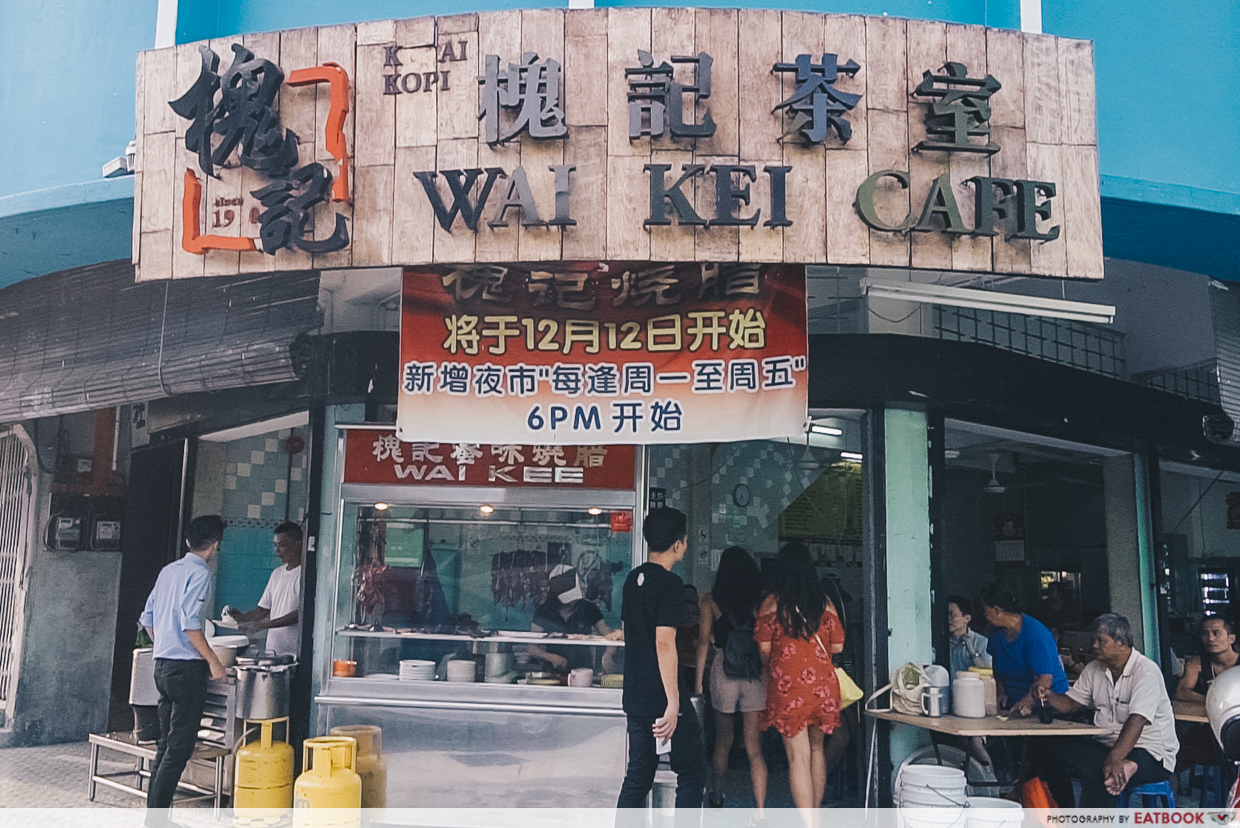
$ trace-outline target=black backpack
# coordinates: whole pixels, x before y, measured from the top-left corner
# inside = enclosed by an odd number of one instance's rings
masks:
[[[732,628],[728,634],[722,655],[724,672],[727,677],[735,679],[756,679],[762,677],[762,665],[759,647],[754,638],[754,622],[752,617],[741,624],[732,613],[725,613]]]

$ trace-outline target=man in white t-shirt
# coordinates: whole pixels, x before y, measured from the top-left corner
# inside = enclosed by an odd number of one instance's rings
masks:
[[[1061,746],[1058,779],[1048,780],[1060,807],[1071,807],[1071,783],[1065,772],[1073,768],[1081,775],[1081,808],[1113,808],[1121,791],[1148,783],[1166,780],[1174,769],[1179,745],[1175,732],[1174,714],[1162,674],[1155,662],[1133,649],[1133,637],[1128,619],[1109,612],[1092,621],[1094,660],[1086,667],[1075,684],[1065,695],[1043,691],[1044,700],[1060,713],[1072,714],[1081,709],[1094,709],[1094,724],[1106,730],[1105,734]],[[1058,798],[1056,787],[1064,791],[1065,801]]]
[[[242,632],[268,631],[266,649],[280,655],[298,656],[300,651],[300,632],[301,574],[303,531],[298,524],[286,521],[275,528],[274,535],[276,553],[282,562],[272,573],[256,609],[232,615],[241,623]]]

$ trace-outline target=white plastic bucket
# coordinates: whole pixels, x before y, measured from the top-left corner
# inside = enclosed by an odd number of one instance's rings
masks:
[[[899,771],[895,793],[897,806],[913,808],[937,808],[948,809],[962,807],[966,804],[966,775],[961,769],[935,765],[924,765],[910,764],[902,767]]]
[[[967,797],[967,828],[1020,828],[1024,820],[1024,810],[1020,803],[1004,799],[988,797]]]
[[[968,809],[961,807],[934,807],[899,805],[897,823],[900,828],[967,828],[966,822]]]

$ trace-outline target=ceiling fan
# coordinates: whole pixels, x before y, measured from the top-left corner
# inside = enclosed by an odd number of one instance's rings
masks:
[[[1006,492],[1006,487],[1000,484],[997,478],[997,463],[1000,458],[1000,453],[991,453],[990,457],[992,465],[992,473],[991,478],[987,485],[983,488],[984,492],[990,494],[1002,494]]]

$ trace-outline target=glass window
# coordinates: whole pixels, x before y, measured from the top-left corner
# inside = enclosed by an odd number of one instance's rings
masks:
[[[454,507],[346,503],[337,611],[338,638],[333,658],[353,662],[357,677],[397,673],[412,660],[436,662],[435,676],[447,677],[446,660],[474,659],[478,681],[560,681],[571,670],[589,668],[598,687],[603,675],[620,671],[622,646],[603,638],[619,630],[623,581],[632,564],[632,512],[582,508]]]

